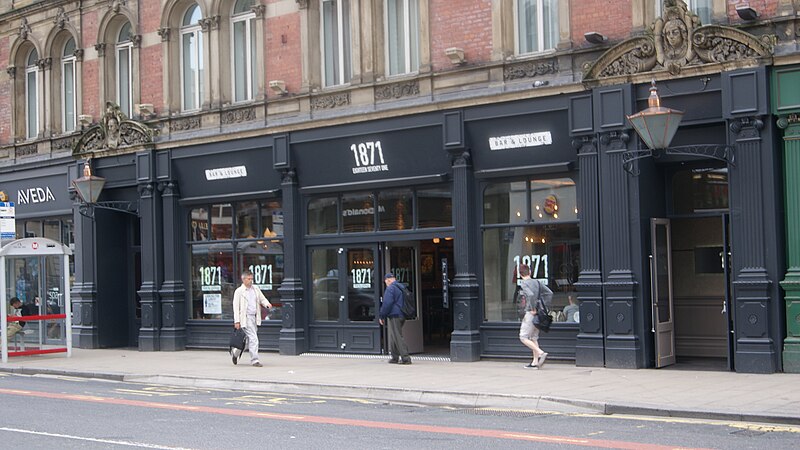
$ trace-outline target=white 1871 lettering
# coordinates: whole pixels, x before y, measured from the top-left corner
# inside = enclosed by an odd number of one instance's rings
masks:
[[[380,140],[370,142],[364,142],[357,144],[352,144],[350,147],[355,161],[355,165],[352,169],[354,174],[375,172],[388,171],[388,166],[385,162]]]

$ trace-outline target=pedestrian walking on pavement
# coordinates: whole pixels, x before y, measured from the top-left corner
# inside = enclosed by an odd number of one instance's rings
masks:
[[[383,325],[388,322],[388,333],[390,352],[390,356],[389,363],[396,364],[411,364],[411,360],[409,354],[407,345],[404,340],[402,331],[405,318],[402,312],[402,307],[404,300],[404,296],[401,287],[401,283],[397,281],[394,274],[390,272],[385,275],[384,280],[386,287],[383,298],[383,302],[379,312],[379,323]]]
[[[521,322],[519,337],[521,342],[532,351],[533,357],[532,362],[524,367],[534,369],[538,369],[542,368],[549,354],[540,348],[538,341],[540,331],[534,324],[534,318],[536,314],[536,306],[539,300],[544,301],[545,297],[552,296],[552,291],[537,280],[531,278],[531,271],[528,265],[523,264],[519,266],[519,274],[522,279],[521,283],[522,293],[525,297],[525,314]]]
[[[253,286],[253,275],[251,271],[246,270],[241,274],[242,285],[235,290],[233,298],[234,326],[236,329],[243,328],[248,339],[248,350],[250,354],[251,365],[258,367],[262,367],[258,356],[259,343],[257,332],[261,322],[261,316],[260,305],[269,309],[272,305],[258,287]],[[232,357],[234,365],[238,362],[238,357],[234,349]]]

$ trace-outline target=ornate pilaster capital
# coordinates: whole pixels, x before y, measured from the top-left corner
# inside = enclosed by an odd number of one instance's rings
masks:
[[[257,19],[261,19],[265,17],[266,6],[262,4],[258,4],[251,7],[251,10],[255,15]]]
[[[48,57],[40,59],[36,62],[38,68],[41,70],[48,70],[51,68],[52,64],[52,59],[51,57]]]
[[[157,190],[166,196],[175,196],[179,195],[179,190],[178,183],[173,180],[166,181],[162,181],[158,182]]]
[[[76,49],[73,53],[73,54],[78,62],[82,61],[84,56],[84,49]]]
[[[751,138],[759,138],[761,130],[764,128],[764,123],[762,119],[758,117],[745,117],[743,118],[737,118],[730,121],[729,126],[730,131],[737,135],[740,138],[746,139]]]
[[[593,136],[578,136],[573,138],[571,142],[572,147],[580,154],[585,153],[594,153],[596,150],[597,139]]]
[[[793,114],[783,115],[778,118],[777,122],[777,126],[782,129],[785,129],[791,125],[800,124],[800,114],[795,113]]]
[[[290,170],[286,170],[282,171],[281,176],[281,184],[293,184],[297,182],[297,178],[296,173],[293,169],[288,169]]]
[[[206,18],[200,19],[198,22],[204,32],[208,32],[209,30],[218,29],[220,22],[220,15],[210,16]]]
[[[161,37],[161,41],[164,42],[168,42],[170,39],[171,29],[168,27],[162,27],[157,30],[157,34]]]
[[[151,198],[155,189],[154,183],[144,183],[139,185],[137,189],[139,194],[139,198]]]
[[[14,79],[16,75],[17,68],[14,66],[10,66],[6,68],[6,71],[8,75],[11,79]]]
[[[471,165],[471,154],[468,148],[462,152],[458,154],[454,155],[453,166],[467,166]]]
[[[105,53],[105,49],[107,44],[103,43],[95,43],[94,47],[99,57],[103,57]]]
[[[609,131],[611,132],[602,133],[600,136],[600,143],[604,146],[620,146],[624,147],[628,143],[630,139],[630,135],[625,131]]]
[[[308,7],[308,0],[296,0],[299,9],[307,9]]]
[[[135,34],[137,35],[132,35],[131,38],[132,46],[136,48],[140,48],[142,40],[142,36],[139,34]]]

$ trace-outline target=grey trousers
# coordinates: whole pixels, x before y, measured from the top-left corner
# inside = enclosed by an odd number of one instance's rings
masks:
[[[396,359],[400,358],[404,360],[409,360],[409,355],[408,348],[404,340],[402,330],[405,319],[401,317],[388,317],[387,319],[388,335],[391,359]]]
[[[259,360],[258,350],[259,348],[259,341],[257,333],[258,329],[256,322],[256,317],[253,315],[247,315],[247,325],[244,329],[245,333],[248,338],[248,351],[249,349],[251,364]]]

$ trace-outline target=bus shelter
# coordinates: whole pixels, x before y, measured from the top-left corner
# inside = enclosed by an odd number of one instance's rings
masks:
[[[70,357],[72,348],[69,264],[70,248],[49,238],[21,238],[0,247],[0,300],[2,304],[0,315],[2,342],[2,362],[6,363],[9,356],[17,356],[56,353],[65,353]]]

